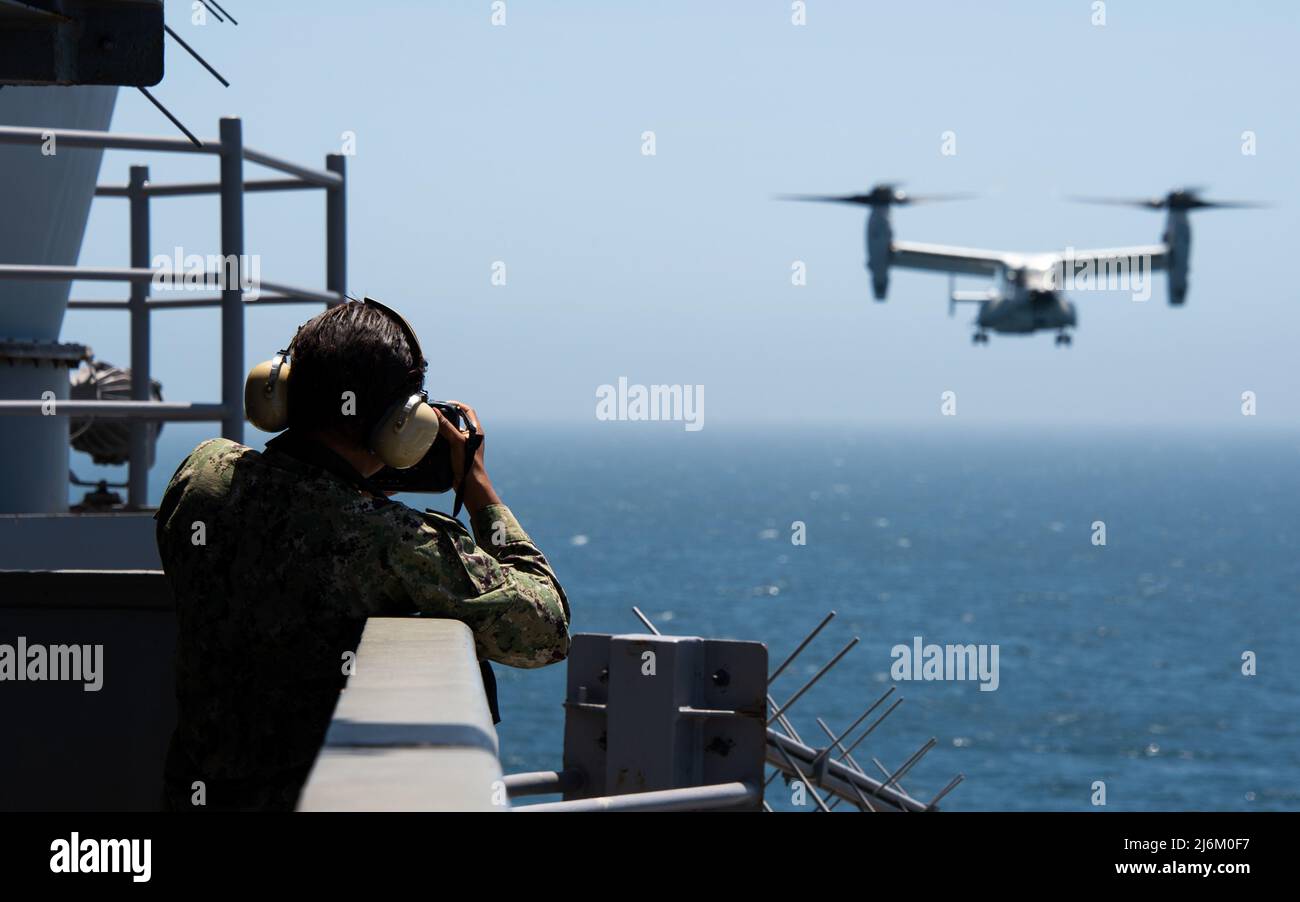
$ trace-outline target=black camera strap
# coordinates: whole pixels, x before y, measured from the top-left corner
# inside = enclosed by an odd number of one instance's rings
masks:
[[[466,437],[464,460],[461,479],[455,491],[453,511],[453,517],[458,517],[462,506],[464,489],[471,469],[474,463],[477,451],[483,441],[483,435],[473,428],[466,417],[467,424],[472,432]]]

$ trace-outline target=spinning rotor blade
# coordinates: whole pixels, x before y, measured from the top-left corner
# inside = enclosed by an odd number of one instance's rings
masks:
[[[1136,199],[1101,197],[1075,196],[1067,196],[1068,200],[1075,202],[1109,205],[1131,206],[1141,208],[1159,209],[1164,207],[1165,202],[1163,198]]]
[[[977,195],[970,193],[958,193],[915,195],[900,190],[901,181],[875,184],[867,193],[848,195],[811,195],[807,194],[777,195],[775,199],[784,200],[821,202],[846,203],[867,206],[878,206],[903,205],[969,199]]]
[[[1162,197],[1140,199],[1103,197],[1071,196],[1069,200],[1091,203],[1132,206],[1149,209],[1166,209],[1187,210],[1216,208],[1223,209],[1245,209],[1266,208],[1268,204],[1246,201],[1213,201],[1201,199],[1200,193],[1203,189],[1199,187],[1183,187],[1171,191]]]
[[[1265,203],[1246,201],[1202,201],[1197,204],[1197,208],[1242,209],[1263,209],[1272,206]]]
[[[938,194],[918,195],[907,194],[899,191],[899,199],[895,202],[900,204],[915,203],[924,203],[952,201],[973,199],[979,196],[972,192]]]
[[[872,204],[874,199],[869,195],[849,195],[845,196],[823,195],[806,195],[796,194],[794,195],[776,195],[773,199],[789,201],[828,202],[868,205]]]

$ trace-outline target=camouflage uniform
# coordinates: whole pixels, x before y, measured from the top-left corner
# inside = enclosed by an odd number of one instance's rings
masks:
[[[168,485],[156,517],[158,548],[177,602],[179,633],[176,661],[178,723],[167,758],[168,801],[173,808],[190,809],[193,781],[204,781],[208,808],[292,808],[321,743],[345,678],[345,654],[356,649],[366,617],[419,614],[463,620],[474,632],[479,658],[519,667],[538,667],[562,660],[568,652],[569,604],[548,562],[504,505],[487,505],[470,518],[478,543],[458,520],[430,510],[424,513],[363,490],[359,477],[349,483],[338,467],[323,468],[309,455],[287,453],[273,441],[264,454],[222,438],[202,442],[181,464]],[[353,473],[334,453],[314,443],[312,447]]]

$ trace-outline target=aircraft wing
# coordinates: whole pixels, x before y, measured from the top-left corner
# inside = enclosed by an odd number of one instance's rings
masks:
[[[912,242],[896,241],[891,244],[890,265],[896,267],[961,274],[994,276],[1001,271],[1021,265],[1024,260],[1018,255],[994,251]]]
[[[1168,262],[1168,246],[1163,244],[1105,249],[1077,250],[1047,254],[1035,255],[1031,261],[1034,268],[1052,269],[1060,265],[1073,263],[1076,273],[1080,272],[1082,267],[1091,264],[1095,271],[1103,273],[1107,272],[1120,262],[1128,262],[1140,258],[1148,260],[1147,266],[1153,271],[1166,269]]]
[[[1152,270],[1162,270],[1168,265],[1168,246],[1164,244],[1133,246],[1105,249],[1093,249],[1033,254],[1023,254],[895,240],[891,246],[890,265],[903,268],[974,275],[995,275],[1003,270],[1025,268],[1033,270],[1049,270],[1071,260],[1077,268],[1090,263],[1096,268],[1110,267],[1121,261],[1146,257]]]

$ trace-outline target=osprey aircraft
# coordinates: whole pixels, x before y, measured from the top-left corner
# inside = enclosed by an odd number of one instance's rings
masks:
[[[1182,306],[1187,294],[1191,235],[1187,212],[1206,208],[1250,208],[1262,205],[1245,202],[1203,200],[1195,188],[1177,188],[1164,196],[1146,199],[1074,198],[1088,202],[1126,205],[1167,211],[1165,230],[1160,244],[1092,250],[1033,253],[1006,252],[894,240],[890,217],[891,206],[965,198],[972,195],[911,195],[899,189],[896,184],[883,183],[860,195],[782,195],[778,199],[851,204],[870,207],[866,227],[866,268],[870,272],[875,300],[886,300],[890,267],[949,273],[949,316],[957,303],[978,303],[973,342],[987,345],[990,332],[1019,335],[1054,329],[1058,347],[1071,345],[1070,329],[1078,326],[1076,307],[1061,291],[1073,287],[1129,288],[1131,282],[1149,287],[1149,274],[1160,269],[1168,273],[1168,299],[1171,306]],[[951,283],[956,275],[987,276],[993,281],[990,288],[980,291],[956,291]]]

